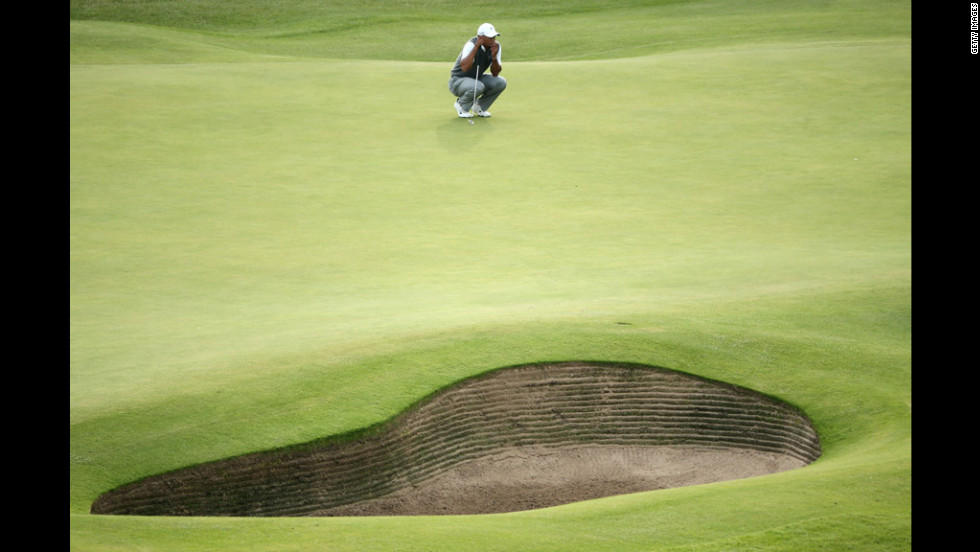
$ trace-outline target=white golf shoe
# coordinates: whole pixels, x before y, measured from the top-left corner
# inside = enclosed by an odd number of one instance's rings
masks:
[[[454,108],[455,108],[459,117],[464,118],[472,118],[473,114],[469,112],[462,109],[458,101],[454,102]]]
[[[492,114],[488,111],[484,111],[480,105],[478,104],[474,104],[473,109],[479,117],[482,117],[487,118],[492,116]]]

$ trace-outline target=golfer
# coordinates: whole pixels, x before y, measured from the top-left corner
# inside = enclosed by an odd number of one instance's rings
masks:
[[[491,23],[483,23],[478,29],[477,35],[466,42],[455,62],[448,85],[451,93],[458,98],[454,105],[459,118],[472,118],[474,113],[481,117],[490,117],[489,108],[507,86],[507,81],[498,75],[501,71],[501,45],[495,40],[499,34]],[[483,74],[489,68],[491,75]]]

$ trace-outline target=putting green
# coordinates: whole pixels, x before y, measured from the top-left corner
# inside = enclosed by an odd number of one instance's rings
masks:
[[[513,61],[504,67],[510,84],[489,119],[467,124],[453,113],[446,63],[260,57],[155,31],[148,33],[196,62],[165,64],[127,62],[70,64],[70,537],[72,550],[152,549],[355,550],[499,549],[658,550],[904,550],[910,548],[910,156],[910,44],[907,39],[819,40],[689,49],[636,58],[561,62]],[[815,422],[825,454],[811,466],[771,476],[608,498],[535,511],[491,516],[266,520],[89,516],[88,509],[99,494],[135,479],[195,464],[297,443],[374,425],[453,382],[503,366],[570,359],[635,362],[671,367],[758,390],[800,407]]]

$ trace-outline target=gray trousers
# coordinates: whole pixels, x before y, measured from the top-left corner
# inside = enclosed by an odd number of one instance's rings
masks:
[[[449,91],[459,99],[459,104],[464,111],[468,111],[472,108],[474,103],[478,103],[482,110],[487,111],[494,102],[507,86],[507,81],[502,77],[485,74],[480,76],[478,82],[468,77],[452,77],[449,82]],[[476,93],[474,98],[474,89]]]

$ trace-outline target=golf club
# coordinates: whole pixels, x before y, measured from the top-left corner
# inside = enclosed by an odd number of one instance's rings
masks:
[[[480,67],[478,63],[476,66],[476,72],[475,77],[473,98],[472,107],[476,107],[477,95],[477,85],[479,81],[480,71]],[[471,118],[470,123],[475,124]]]

